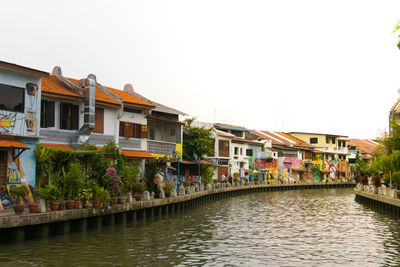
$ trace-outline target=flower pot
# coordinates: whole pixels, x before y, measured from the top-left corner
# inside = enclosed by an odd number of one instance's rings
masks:
[[[59,201],[59,206],[58,210],[64,210],[65,208],[65,201]]]
[[[57,202],[51,202],[50,205],[51,211],[57,211],[59,207],[59,204],[61,203]]]
[[[141,201],[143,197],[143,195],[141,194],[135,194],[134,196],[136,201]]]
[[[89,208],[90,206],[90,204],[88,200],[87,200],[83,202],[83,207],[85,208]]]
[[[93,200],[92,203],[92,207],[95,208],[99,208],[100,202],[101,201]]]
[[[74,209],[79,209],[79,205],[80,201],[79,200],[75,200],[74,203]]]
[[[171,196],[171,192],[163,192],[165,193],[165,197],[170,197]]]
[[[39,205],[40,204],[29,204],[29,209],[30,213],[37,213]]]
[[[23,214],[25,207],[25,206],[23,203],[22,205],[18,204],[14,204],[13,207],[16,215],[17,214]]]
[[[125,197],[119,197],[118,199],[118,203],[123,205],[127,203],[126,202],[127,198]]]
[[[113,197],[112,199],[111,197],[110,204],[112,205],[116,205],[118,202],[118,197]]]
[[[71,200],[67,200],[65,206],[66,204],[66,209],[74,209],[74,205],[75,201]]]

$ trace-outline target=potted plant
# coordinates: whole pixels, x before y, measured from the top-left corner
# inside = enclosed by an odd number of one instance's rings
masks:
[[[111,167],[106,169],[106,172],[103,177],[104,181],[107,186],[107,188],[111,195],[111,201],[110,201],[112,205],[116,205],[118,201],[118,196],[120,192],[120,188],[123,184],[122,180],[121,180],[120,176],[117,175],[115,168]]]
[[[119,194],[118,203],[123,205],[126,204],[127,199],[126,196],[127,191],[128,193],[128,188],[126,186],[122,185],[121,187],[120,185],[120,190]]]
[[[63,166],[62,171],[65,183],[64,185],[65,191],[66,196],[68,200],[66,202],[67,209],[74,208],[78,208],[79,206],[79,200],[76,200],[81,189],[83,184],[84,179],[84,175],[82,166],[78,163],[73,162],[68,165],[68,169],[66,172]]]
[[[376,194],[378,193],[378,189],[381,185],[381,178],[379,174],[375,174],[372,178],[372,182],[374,186],[374,193]]]
[[[13,198],[17,198],[18,200],[18,204],[14,204],[13,207],[16,215],[17,214],[21,214],[24,212],[25,206],[23,199],[24,198],[28,195],[29,191],[27,187],[23,186],[14,187],[10,190],[10,194]]]
[[[41,188],[39,188],[37,194],[38,192],[39,197],[46,200],[47,203],[51,202],[50,203],[50,207],[51,211],[55,211],[58,210],[59,206],[59,202],[57,201],[56,201],[58,194],[59,196],[59,191],[57,187],[54,185],[46,185],[45,187]]]
[[[139,179],[135,182],[134,181],[133,188],[134,196],[136,200],[137,201],[138,201],[142,200],[143,196],[144,191],[145,193],[146,187],[144,181],[143,181]]]
[[[262,175],[258,172],[254,172],[254,181],[256,185],[258,185],[260,181],[260,176]]]
[[[169,182],[166,182],[163,189],[165,193],[166,198],[167,197],[170,197],[171,195],[171,193],[174,188],[172,183],[168,181]]]
[[[96,204],[94,203],[97,201],[93,201],[92,203],[94,208],[101,206],[101,207],[105,207],[108,201],[110,201],[110,195],[108,191],[105,188],[97,186],[95,190],[95,199],[99,202],[99,206]]]
[[[90,205],[89,200],[93,198],[93,193],[92,189],[88,188],[83,188],[79,194],[79,197],[82,202],[83,207],[85,208],[89,208]]]

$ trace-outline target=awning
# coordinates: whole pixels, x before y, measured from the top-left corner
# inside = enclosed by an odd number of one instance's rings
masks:
[[[203,165],[211,166],[215,167],[219,167],[220,165],[217,164],[209,161],[204,160],[200,160],[200,164]],[[191,165],[198,165],[198,160],[192,161],[184,160],[180,160],[179,162],[180,164]],[[174,161],[175,164],[178,161]]]
[[[328,170],[320,170],[320,172],[326,173],[330,173],[332,171]]]
[[[251,170],[247,169],[245,169],[245,173],[248,173],[253,172]]]
[[[308,170],[304,168],[292,168],[293,171],[301,172],[305,172]]]
[[[134,158],[154,158],[154,156],[150,153],[146,151],[138,150],[132,150],[124,149],[121,153],[127,157]]]
[[[0,139],[0,147],[7,148],[25,149],[30,149],[29,147],[25,145],[21,142],[19,140],[13,139]]]
[[[74,151],[74,150],[71,146],[64,144],[48,143],[41,143],[41,145],[47,148],[57,149],[62,150],[70,151]]]

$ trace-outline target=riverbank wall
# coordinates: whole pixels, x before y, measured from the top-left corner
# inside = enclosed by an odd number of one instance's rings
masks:
[[[358,186],[354,189],[355,193],[355,200],[372,208],[385,212],[398,217],[400,216],[400,200],[397,196],[397,190],[388,188],[373,190],[375,189],[369,186],[356,185]]]
[[[90,230],[108,226],[121,225],[131,222],[180,213],[205,203],[228,197],[260,192],[275,191],[306,189],[339,188],[354,187],[355,183],[320,183],[298,184],[278,184],[241,186],[207,190],[179,196],[160,199],[154,199],[146,201],[136,201],[120,205],[111,206],[107,208],[88,208],[67,210],[51,212],[0,216],[0,244],[7,244],[27,240]]]

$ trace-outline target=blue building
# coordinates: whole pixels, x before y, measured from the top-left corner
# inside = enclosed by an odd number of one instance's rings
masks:
[[[9,191],[12,186],[22,186],[35,187],[35,182],[36,162],[34,153],[36,145],[39,143],[40,119],[41,87],[41,77],[48,77],[48,73],[6,62],[0,61],[0,197],[2,205],[10,205]]]

